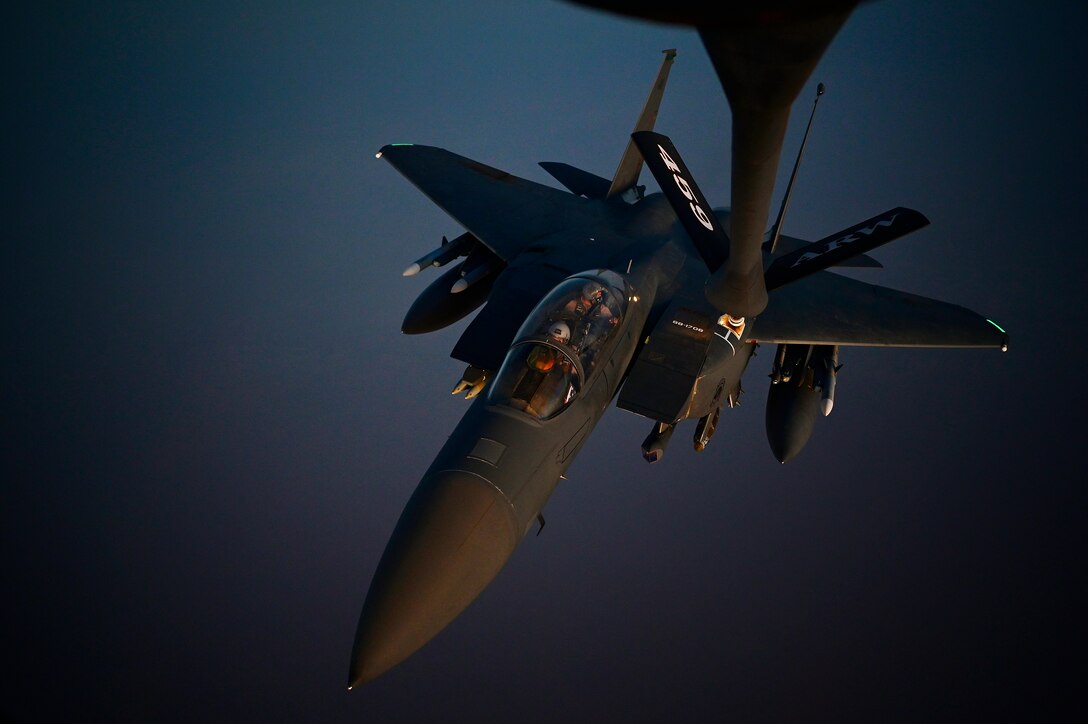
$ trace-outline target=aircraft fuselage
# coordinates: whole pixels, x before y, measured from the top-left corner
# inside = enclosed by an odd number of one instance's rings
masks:
[[[640,347],[659,324],[669,325],[675,290],[692,286],[688,276],[708,273],[686,249],[687,240],[654,233],[617,251],[612,269],[600,268],[571,276],[543,298],[517,335],[503,365],[463,417],[437,455],[406,506],[378,566],[360,618],[352,660],[353,685],[374,678],[418,649],[452,621],[492,580],[539,517],[544,506],[622,384]],[[696,386],[705,388],[693,396],[682,417],[703,416],[723,403],[723,395],[736,395],[752,346],[734,341],[735,348],[715,338]],[[660,201],[647,198],[641,214],[622,220],[626,225],[661,215]],[[580,301],[581,290],[595,284],[608,290],[588,304]]]

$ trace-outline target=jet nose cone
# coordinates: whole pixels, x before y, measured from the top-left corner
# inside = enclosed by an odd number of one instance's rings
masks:
[[[419,649],[464,610],[497,574],[513,552],[519,539],[513,507],[503,494],[485,478],[465,472],[445,471],[424,478],[408,503],[383,554],[363,606],[354,643],[348,683],[351,688],[377,677]]]

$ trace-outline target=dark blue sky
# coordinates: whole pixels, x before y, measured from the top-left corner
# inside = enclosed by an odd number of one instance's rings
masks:
[[[463,230],[374,154],[386,142],[435,144],[537,182],[553,183],[536,162],[554,159],[611,177],[666,47],[679,49],[657,128],[671,137],[713,204],[728,200],[729,111],[695,31],[614,17],[557,1],[460,3],[200,3],[37,6],[6,22],[8,218],[3,267],[3,566],[6,594],[0,708],[21,720],[562,721],[966,719],[1071,700],[1074,678],[1058,657],[1082,655],[1073,624],[1085,609],[1084,385],[1086,133],[1084,12],[1070,4],[874,1],[855,10],[797,101],[780,175],[779,198],[819,80],[827,85],[784,231],[813,240],[898,205],[920,209],[933,225],[875,253],[886,269],[851,272],[861,279],[965,305],[1001,323],[1012,335],[1011,351],[844,349],[834,415],[821,420],[804,454],[784,467],[774,461],[762,430],[770,352],[752,361],[741,408],[725,413],[708,451],[695,455],[682,427],[662,463],[648,467],[638,452],[649,421],[611,409],[548,504],[545,534],[528,538],[480,600],[413,658],[357,692],[344,691],[354,626],[375,565],[409,494],[467,405],[448,394],[464,367],[447,356],[465,323],[422,338],[400,335],[402,316],[427,281],[399,276],[412,259]]]

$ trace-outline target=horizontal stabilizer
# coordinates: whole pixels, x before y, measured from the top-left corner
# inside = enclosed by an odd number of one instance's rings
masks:
[[[779,238],[776,248],[777,257],[781,257],[798,250],[812,247],[813,242],[782,234]],[[866,254],[859,254],[834,264],[839,267],[864,268],[883,268],[883,264],[876,259]],[[769,251],[770,242],[764,242],[764,250]]]
[[[540,166],[573,193],[592,199],[602,199],[607,196],[611,182],[604,178],[564,163],[556,162],[539,162]]]
[[[919,212],[902,207],[898,207],[775,259],[765,272],[766,286],[769,291],[862,254],[929,224],[928,219]]]
[[[702,193],[697,187],[691,174],[668,137],[654,132],[636,132],[631,136],[657,182],[711,273],[721,267],[728,255],[729,239]]]

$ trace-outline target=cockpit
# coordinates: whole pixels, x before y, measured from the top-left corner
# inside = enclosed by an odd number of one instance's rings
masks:
[[[543,298],[521,327],[510,350],[491,387],[488,400],[493,404],[512,407],[541,420],[552,418],[571,404],[615,340],[618,327],[627,310],[627,284],[619,274],[606,270],[595,273],[575,276],[564,281]]]

